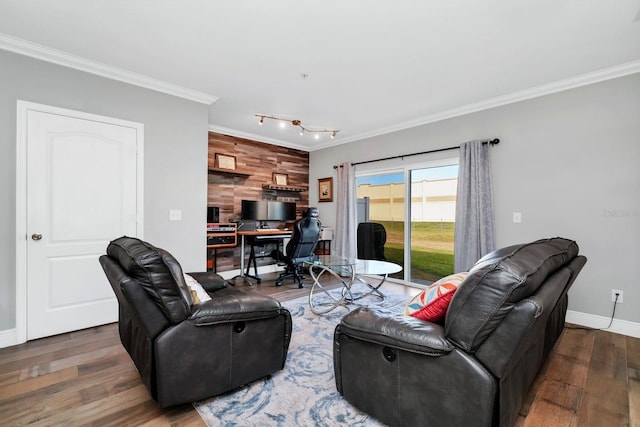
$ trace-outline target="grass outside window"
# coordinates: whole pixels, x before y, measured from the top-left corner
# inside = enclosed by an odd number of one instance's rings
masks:
[[[453,260],[454,250],[454,222],[413,222],[412,227],[411,274],[412,281],[416,282],[435,281],[454,272]],[[384,225],[387,233],[387,242],[385,246],[385,255],[388,261],[404,265],[404,223],[395,221],[375,221]],[[399,273],[396,277],[402,278],[402,273]]]

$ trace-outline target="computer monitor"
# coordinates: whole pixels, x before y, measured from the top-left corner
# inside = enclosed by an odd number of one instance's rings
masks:
[[[268,219],[275,221],[291,221],[296,219],[296,204],[291,202],[268,202]]]
[[[241,219],[246,220],[264,221],[268,220],[268,205],[266,201],[242,200],[241,211]]]
[[[241,219],[245,220],[264,221],[291,221],[296,219],[296,204],[292,202],[262,201],[246,200],[242,200],[241,213]]]

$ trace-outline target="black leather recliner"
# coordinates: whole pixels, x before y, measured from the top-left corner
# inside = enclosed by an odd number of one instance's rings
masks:
[[[321,223],[318,217],[318,212],[317,208],[311,207],[303,214],[303,217],[295,222],[293,228],[293,234],[286,247],[286,255],[278,251],[272,252],[271,256],[279,261],[284,261],[287,266],[285,271],[276,279],[276,286],[281,286],[286,278],[293,278],[298,284],[299,288],[303,288],[302,281],[302,276],[300,273],[300,264],[309,259],[313,256],[319,239],[321,227]]]
[[[200,283],[210,296],[211,300],[195,304],[183,275],[180,265],[171,254],[136,238],[122,237],[108,244],[107,254],[100,257],[100,262],[119,301],[119,331],[121,342],[131,357],[153,399],[162,407],[200,400],[229,391],[276,372],[284,367],[291,335],[291,315],[276,299],[252,293],[245,293],[230,286],[216,273],[188,273]]]
[[[336,386],[345,399],[361,410],[392,426],[512,426],[515,422],[527,392],[563,329],[568,302],[567,292],[587,260],[578,253],[578,244],[568,239],[552,238],[498,250],[479,259],[453,296],[443,326],[401,314],[390,315],[377,312],[373,309],[359,308],[346,315],[334,331],[334,363]]]

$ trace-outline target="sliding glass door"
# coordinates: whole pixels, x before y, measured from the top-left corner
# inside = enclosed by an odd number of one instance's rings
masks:
[[[409,171],[411,185],[410,224],[410,276],[406,279],[414,282],[427,284],[453,273],[454,234],[458,165],[453,165],[416,169]]]
[[[396,276],[417,283],[428,284],[453,272],[454,232],[458,166],[453,160],[432,166],[416,165],[398,170],[356,175],[356,191],[358,199],[358,222],[377,222],[385,227],[387,234],[385,253],[386,260],[403,265],[404,272]]]
[[[381,224],[385,227],[387,238],[384,248],[384,253],[387,260],[402,265],[404,270],[405,222],[405,176],[404,171],[386,173],[356,177],[356,192],[358,200],[358,223],[365,222],[376,222]],[[391,276],[403,279],[403,272]]]

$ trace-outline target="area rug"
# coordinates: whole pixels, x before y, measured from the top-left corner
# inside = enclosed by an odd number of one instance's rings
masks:
[[[284,369],[265,379],[259,380],[239,390],[204,401],[194,403],[195,408],[208,426],[335,426],[339,425],[358,426],[383,426],[380,422],[357,410],[342,398],[336,389],[333,366],[333,338],[334,328],[348,311],[355,309],[356,305],[342,306],[325,315],[316,315],[310,311],[307,296],[282,303],[291,312],[293,324],[292,336],[287,359]],[[360,305],[366,305],[390,312],[401,312],[410,296],[387,294],[384,302],[372,296],[359,301]]]

